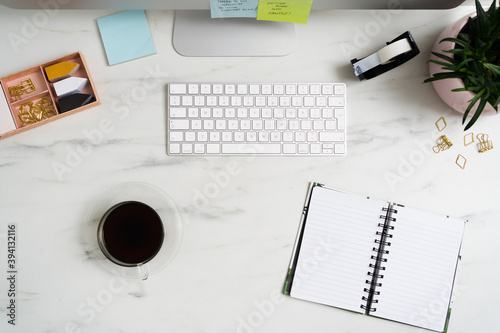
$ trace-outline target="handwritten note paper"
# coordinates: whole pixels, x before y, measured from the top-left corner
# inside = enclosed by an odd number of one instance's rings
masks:
[[[258,20],[263,20],[298,23],[306,24],[307,22],[313,0],[260,0],[259,3],[257,17]]]
[[[257,18],[257,9],[259,2],[258,0],[210,0],[211,18],[230,18],[238,17]]]

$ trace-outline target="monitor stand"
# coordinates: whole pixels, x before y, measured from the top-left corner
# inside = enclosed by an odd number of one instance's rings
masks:
[[[173,34],[173,44],[176,51],[183,56],[283,56],[292,52],[296,46],[295,24],[291,23],[264,21],[260,21],[253,18],[234,18],[212,19],[208,10],[181,10],[175,12],[175,20]]]

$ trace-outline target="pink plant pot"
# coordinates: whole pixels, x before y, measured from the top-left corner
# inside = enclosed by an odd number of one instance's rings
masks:
[[[473,98],[475,94],[467,91],[453,92],[452,89],[463,88],[464,84],[461,79],[451,78],[431,82],[435,90],[442,100],[450,107],[459,112],[464,113],[469,104],[469,101]],[[440,41],[445,38],[456,38],[461,30],[467,22],[468,18],[477,15],[473,13],[462,18],[445,29],[438,37],[432,49],[433,52],[440,53],[450,56],[454,56],[443,51],[452,49],[455,47],[455,43],[447,41],[441,42]],[[442,69],[442,66],[429,62],[429,71],[431,76],[436,73],[443,72],[449,72],[449,70]],[[480,115],[493,115],[498,113],[493,108],[488,102]],[[469,114],[472,116],[477,109],[478,102],[477,101]],[[442,60],[431,54],[430,59],[433,60]]]

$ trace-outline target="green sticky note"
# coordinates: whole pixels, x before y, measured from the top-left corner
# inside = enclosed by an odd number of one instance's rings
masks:
[[[257,15],[257,20],[262,20],[287,22],[306,24],[307,22],[313,0],[260,0]]]

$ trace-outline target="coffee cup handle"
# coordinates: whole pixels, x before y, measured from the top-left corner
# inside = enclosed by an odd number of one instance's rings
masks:
[[[147,265],[141,264],[140,264],[135,267],[137,267],[138,277],[139,277],[143,280],[145,280],[148,278],[149,274]]]

